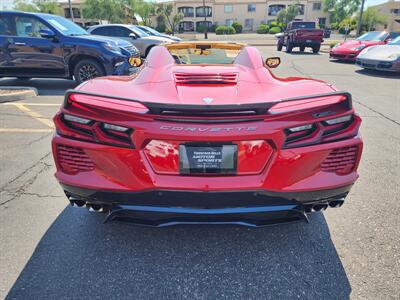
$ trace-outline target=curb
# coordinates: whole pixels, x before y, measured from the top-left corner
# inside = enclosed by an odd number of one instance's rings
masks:
[[[26,87],[20,86],[22,87],[16,86],[0,86],[0,90],[18,90],[18,92],[13,93],[4,95],[0,95],[0,103],[16,101],[20,100],[24,100],[30,97],[35,97],[39,94],[38,93],[37,89],[32,87]]]

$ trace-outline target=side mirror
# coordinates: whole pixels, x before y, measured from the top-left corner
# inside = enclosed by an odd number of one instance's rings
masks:
[[[134,67],[140,67],[143,63],[142,59],[140,58],[131,57],[129,60],[130,65]]]
[[[130,33],[129,36],[130,38],[135,39],[136,39],[136,35],[134,33]]]
[[[48,29],[41,29],[39,32],[39,33],[42,38],[46,38],[50,39],[55,38],[55,34],[52,30]]]
[[[267,66],[267,67],[271,68],[275,68],[279,66],[281,62],[281,59],[278,57],[271,57],[266,59],[265,63]]]
[[[275,36],[278,40],[279,39],[284,36],[284,33],[276,33]]]

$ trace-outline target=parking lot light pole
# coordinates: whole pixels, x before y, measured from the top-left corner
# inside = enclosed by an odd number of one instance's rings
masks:
[[[207,16],[205,2],[205,0],[203,0],[203,5],[204,21],[205,25],[204,34],[204,39],[208,39],[208,31]]]
[[[359,36],[361,34],[362,26],[362,19],[364,7],[365,0],[362,0],[360,13],[358,21],[357,31],[356,35]]]
[[[68,4],[71,18],[72,22],[74,22],[73,10],[72,9],[71,0],[68,0]]]

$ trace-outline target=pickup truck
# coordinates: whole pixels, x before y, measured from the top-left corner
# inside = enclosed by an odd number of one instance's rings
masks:
[[[321,29],[317,29],[315,22],[293,21],[288,24],[287,28],[284,33],[278,36],[277,50],[281,51],[284,45],[287,53],[291,53],[293,48],[299,47],[302,53],[306,47],[311,47],[313,52],[314,53],[318,53],[320,49],[321,44],[323,41],[324,31]]]

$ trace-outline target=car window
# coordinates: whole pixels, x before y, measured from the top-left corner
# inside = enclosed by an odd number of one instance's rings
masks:
[[[110,26],[109,29],[110,30],[108,35],[115,37],[130,37],[128,36],[132,33],[129,29],[122,26]]]
[[[362,35],[358,38],[356,39],[359,41],[384,41],[388,35],[386,32],[368,32]]]
[[[42,23],[42,22],[35,18],[29,17],[20,17],[18,15],[15,19],[16,31],[16,35],[19,37],[34,37],[39,38],[41,37],[39,32],[43,29],[48,29],[48,27]]]
[[[69,20],[65,19],[65,18],[53,15],[42,15],[42,18],[50,24],[60,32],[65,35],[74,36],[82,35],[86,35],[88,34],[86,30],[74,23]]]
[[[314,29],[315,27],[315,22],[294,22],[291,27],[293,27],[290,29]]]
[[[106,36],[108,35],[108,27],[98,27],[100,28],[96,28],[91,31],[91,34],[97,35],[101,35]]]
[[[0,35],[6,36],[10,36],[14,35],[12,29],[11,23],[11,19],[10,18],[5,16],[1,16],[0,19]]]
[[[390,33],[388,38],[390,39],[394,39],[400,36],[400,33],[396,32],[392,32]]]

